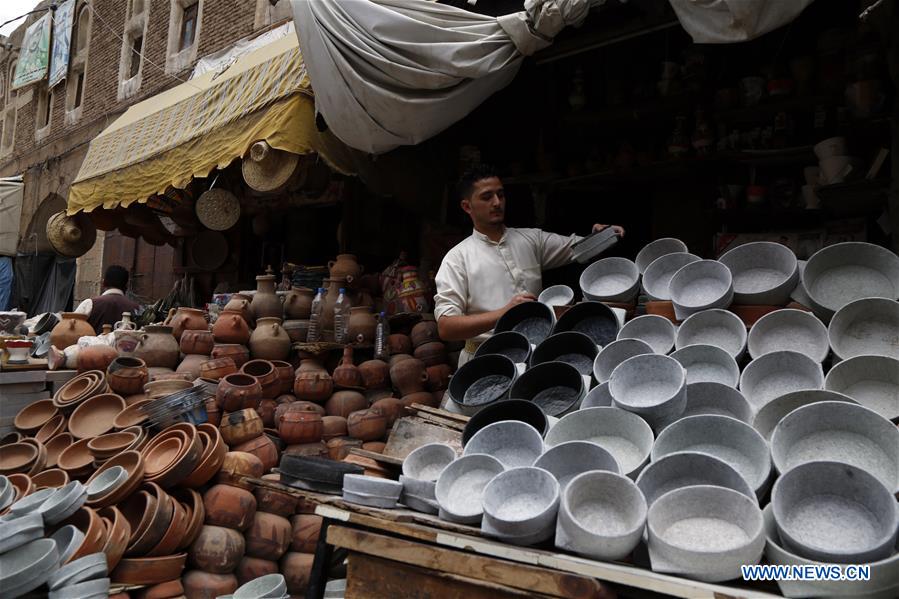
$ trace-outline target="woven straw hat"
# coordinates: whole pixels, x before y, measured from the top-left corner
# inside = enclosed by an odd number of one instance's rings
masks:
[[[241,214],[240,200],[230,191],[220,188],[214,188],[202,193],[196,203],[195,209],[197,217],[202,224],[210,230],[219,231],[224,231],[229,229],[237,223]]]
[[[61,255],[68,257],[80,257],[90,250],[96,239],[96,228],[89,216],[81,212],[68,217],[63,210],[51,216],[47,223],[46,230],[48,240],[55,251]]]
[[[248,155],[242,162],[242,171],[243,177],[248,186],[259,192],[270,192],[277,191],[288,183],[296,170],[300,156],[292,153],[272,148],[264,140],[252,144]]]

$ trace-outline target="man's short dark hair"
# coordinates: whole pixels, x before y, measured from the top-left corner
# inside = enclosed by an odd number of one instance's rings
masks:
[[[500,177],[497,171],[493,166],[482,163],[476,163],[467,169],[460,178],[457,184],[457,192],[459,200],[469,198],[473,190],[475,183],[481,180],[494,177]]]
[[[129,278],[129,274],[128,270],[121,266],[117,265],[110,265],[106,270],[104,276],[104,284],[108,287],[113,287],[125,291],[127,288]]]

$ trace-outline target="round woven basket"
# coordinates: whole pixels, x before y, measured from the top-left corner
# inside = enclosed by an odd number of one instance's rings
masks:
[[[242,171],[243,177],[248,186],[259,192],[271,192],[279,190],[289,182],[297,168],[300,156],[292,153],[272,148],[264,141],[253,143],[248,154],[242,162]]]
[[[46,231],[49,242],[55,251],[61,255],[68,257],[79,257],[85,254],[93,245],[96,239],[96,228],[89,216],[83,213],[78,213],[73,216],[67,216],[63,210],[51,216],[47,223]]]
[[[210,230],[219,231],[224,231],[229,229],[237,223],[241,214],[240,200],[230,191],[220,188],[215,188],[203,192],[197,201],[195,206],[197,217],[202,224]]]

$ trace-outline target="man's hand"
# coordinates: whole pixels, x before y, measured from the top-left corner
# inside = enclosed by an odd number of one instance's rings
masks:
[[[503,309],[503,313],[514,307],[520,304],[537,300],[537,297],[535,295],[528,293],[524,293],[522,294],[518,294],[512,297],[505,307]]]
[[[594,224],[593,228],[593,232],[598,232],[603,230],[611,226],[618,237],[624,237],[625,233],[624,228],[618,225]]]

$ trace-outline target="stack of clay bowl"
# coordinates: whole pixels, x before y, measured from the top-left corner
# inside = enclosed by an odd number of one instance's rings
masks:
[[[109,393],[109,389],[104,371],[92,370],[80,374],[70,380],[57,390],[53,397],[52,402],[54,406],[64,413],[70,413],[82,402],[96,395]]]
[[[163,488],[169,488],[179,483],[188,477],[200,465],[204,452],[204,446],[196,426],[188,423],[178,423],[168,427],[152,438],[141,451],[143,458],[145,471],[144,478],[146,482],[157,484]]]
[[[138,426],[131,426],[119,431],[111,432],[91,438],[86,442],[88,450],[94,458],[93,464],[95,468],[100,468],[111,458],[125,451],[142,449],[148,440],[148,434],[145,428]]]

